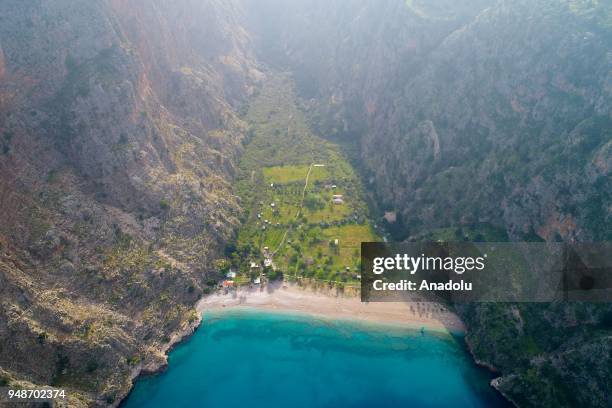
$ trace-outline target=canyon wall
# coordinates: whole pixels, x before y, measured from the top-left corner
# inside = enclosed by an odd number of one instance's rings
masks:
[[[239,203],[229,188],[246,127],[238,116],[261,75],[254,63],[250,36],[240,26],[244,16],[239,4],[229,1],[160,1],[117,0],[94,2],[56,0],[27,2],[8,0],[0,4],[0,317],[0,380],[68,388],[72,406],[115,404],[129,389],[131,376],[143,368],[154,368],[166,360],[162,352],[172,340],[171,334],[191,326],[197,318],[192,308],[197,299],[209,289],[213,261],[219,256],[238,223]]]

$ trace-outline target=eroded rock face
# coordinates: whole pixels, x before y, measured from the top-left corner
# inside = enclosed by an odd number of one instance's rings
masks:
[[[0,354],[0,375],[18,381],[65,386],[73,391],[75,407],[80,403],[113,404],[129,390],[130,378],[140,365],[151,366],[149,359],[158,360],[170,334],[190,325],[192,306],[204,290],[210,266],[237,225],[238,204],[229,187],[246,126],[236,115],[261,75],[252,57],[249,34],[241,27],[241,5],[230,1],[123,1],[79,2],[56,0],[42,2],[5,1],[0,6],[0,150]]]
[[[609,34],[598,32],[568,7],[551,2],[516,2],[486,9],[472,22],[448,37],[432,52],[423,68],[405,84],[397,99],[403,101],[389,106],[366,138],[364,157],[370,161],[373,169],[383,168],[387,162],[413,161],[418,169],[406,168],[389,178],[378,177],[380,194],[406,203],[406,223],[411,229],[458,224],[463,213],[503,226],[512,238],[520,238],[526,224],[546,240],[562,239],[570,241],[606,240],[610,235],[610,213],[604,202],[611,199],[601,189],[610,191],[609,174],[589,175],[594,161],[610,141],[611,95],[606,86],[610,79]],[[433,122],[439,136],[442,161],[435,163],[414,134],[424,119]],[[395,186],[402,179],[406,181],[406,190],[398,195]],[[377,153],[381,150],[394,153],[391,159]],[[378,129],[398,136],[392,139]],[[554,18],[549,15],[554,11],[558,13]],[[391,122],[392,130],[384,126]],[[442,210],[453,207],[450,213]]]

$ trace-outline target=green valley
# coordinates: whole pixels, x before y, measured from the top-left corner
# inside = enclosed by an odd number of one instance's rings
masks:
[[[260,275],[272,280],[282,277],[292,280],[310,280],[343,286],[357,286],[359,282],[360,256],[360,242],[377,240],[377,235],[368,219],[369,213],[364,197],[362,184],[338,145],[316,135],[310,130],[296,98],[291,77],[286,74],[275,74],[268,79],[250,106],[246,119],[250,126],[249,137],[239,166],[240,173],[236,182],[236,190],[246,211],[235,245],[230,245],[229,254],[238,276],[230,275],[238,283],[259,282]]]

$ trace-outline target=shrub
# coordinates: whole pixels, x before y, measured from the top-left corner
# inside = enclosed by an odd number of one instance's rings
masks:
[[[37,335],[37,340],[40,344],[44,344],[45,342],[48,338],[48,334],[46,332],[42,332]]]
[[[126,359],[127,364],[131,366],[138,364],[140,362],[140,358],[138,355],[134,355]]]
[[[99,366],[97,361],[95,360],[89,360],[86,366],[86,371],[89,373],[91,373],[97,370]]]
[[[601,321],[601,326],[606,329],[612,329],[612,311],[608,311],[610,312],[605,313],[602,318]]]

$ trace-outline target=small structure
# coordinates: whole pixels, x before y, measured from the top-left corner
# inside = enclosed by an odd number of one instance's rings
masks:
[[[232,280],[226,280],[222,282],[223,289],[224,288],[231,288],[235,287],[235,282]]]
[[[334,241],[334,245],[337,246],[339,245],[339,239],[335,239]]]
[[[232,279],[236,278],[237,275],[238,274],[230,269],[228,273],[227,272],[226,276],[228,279]]]
[[[259,264],[255,262],[251,262],[250,264],[250,268],[252,269],[256,269],[260,268],[260,265]]]
[[[272,264],[272,260],[270,258],[266,258],[264,261],[264,266],[266,267],[270,267]]]
[[[253,280],[254,285],[255,284],[256,285],[260,285],[261,283],[261,277],[259,276],[257,277]]]
[[[334,198],[333,201],[334,204],[339,205],[343,204],[344,202],[342,198]]]
[[[335,199],[339,198],[340,199],[344,198],[343,197],[343,195],[341,194],[334,194],[333,197]]]

